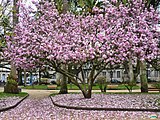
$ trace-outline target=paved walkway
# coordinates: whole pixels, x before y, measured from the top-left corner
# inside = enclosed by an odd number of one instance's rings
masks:
[[[58,93],[58,91],[56,90],[36,90],[26,89],[22,89],[22,92],[25,92],[29,94],[29,98],[39,98],[37,99],[41,98],[40,99],[48,97],[50,94],[54,93]],[[4,90],[4,88],[2,87],[0,87],[0,92],[3,92]]]

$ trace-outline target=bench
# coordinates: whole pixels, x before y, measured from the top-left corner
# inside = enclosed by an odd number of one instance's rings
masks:
[[[160,93],[160,89],[158,88],[153,87],[149,87],[148,90],[149,91],[159,91]]]
[[[52,90],[53,90],[57,89],[57,85],[47,85],[47,89]]]
[[[118,85],[107,85],[107,89],[109,90],[113,90],[118,88]]]

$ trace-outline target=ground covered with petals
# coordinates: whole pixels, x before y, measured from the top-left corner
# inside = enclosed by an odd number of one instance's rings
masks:
[[[49,98],[39,99],[28,98],[25,100],[15,108],[5,112],[1,112],[0,115],[0,120],[123,120],[127,119],[134,120],[144,120],[148,119],[154,114],[155,114],[159,117],[160,117],[160,113],[148,112],[138,112],[118,111],[98,111],[78,110],[73,110],[69,109],[61,108],[54,106]],[[66,97],[66,101],[67,103],[68,99],[71,99],[71,97],[75,97],[74,100],[78,99],[77,101],[90,101],[88,100],[83,99],[81,95],[59,95],[52,98],[54,99],[54,100],[65,96]],[[95,101],[94,100],[96,95],[93,95],[93,97],[91,100]],[[78,105],[78,102],[76,103],[73,102],[72,104],[74,105]],[[100,102],[97,97],[97,105],[99,101]],[[127,105],[129,103],[122,103]],[[112,99],[116,99],[116,97]],[[120,103],[120,102],[121,101],[117,102]],[[126,97],[125,95],[124,98]],[[110,99],[112,98],[107,98]],[[146,100],[148,99],[147,97]]]
[[[6,108],[14,105],[19,102],[22,98],[23,97],[3,97],[5,98],[0,98],[0,109]]]
[[[158,109],[159,107],[156,101],[160,99],[160,95],[158,94],[93,94],[91,99],[84,99],[83,95],[81,94],[65,94],[63,95],[59,95],[52,97],[53,101],[57,103],[58,104],[62,105],[78,107],[78,106],[83,107],[90,107],[107,108],[128,108],[145,109]]]

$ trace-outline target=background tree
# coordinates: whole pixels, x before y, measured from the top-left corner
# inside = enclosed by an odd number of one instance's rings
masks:
[[[13,0],[13,21],[12,26],[13,24],[13,30],[18,22],[18,18],[17,14],[19,13],[19,9],[17,5],[18,1],[19,0]],[[17,75],[16,68],[12,62],[11,63],[11,67],[10,76],[14,78],[13,79],[17,81],[17,77],[18,79]]]
[[[128,63],[127,61],[128,65],[128,68],[129,72],[128,72],[130,79],[130,84],[135,84],[135,83],[137,79],[137,77],[140,73],[141,85],[141,92],[148,92],[148,87],[146,66],[146,61],[142,61],[144,62],[137,60],[136,64],[137,63],[138,64],[134,66],[131,60],[130,59]],[[136,1],[136,2],[140,2],[141,3],[143,7],[142,9],[144,10],[146,7],[149,11],[150,9],[150,7],[153,6],[155,10],[156,8],[157,10],[157,7],[159,3],[159,1],[155,0],[144,0],[140,1]],[[112,4],[117,6],[118,7],[122,4],[126,5],[124,6],[128,6],[132,7],[132,1],[124,0],[118,0],[114,1],[111,1]],[[153,60],[157,62],[157,58],[156,60]],[[139,33],[140,35],[141,37],[141,33]]]

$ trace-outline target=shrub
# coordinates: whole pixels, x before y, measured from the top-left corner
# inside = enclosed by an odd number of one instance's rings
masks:
[[[98,76],[100,77],[97,77],[97,82],[99,87],[101,91],[102,92],[106,92],[107,82],[106,81],[106,77],[102,76]]]
[[[132,92],[134,86],[136,86],[136,82],[134,81],[127,81],[129,82],[125,82],[124,86],[126,87],[129,92]]]
[[[44,85],[50,84],[49,79],[47,78],[41,78],[40,83],[39,82],[40,86],[42,84],[46,84]]]
[[[18,82],[17,84],[16,80],[13,79],[12,76],[9,75],[7,79],[6,85],[4,87],[4,92],[7,93],[11,93],[18,94],[20,92],[18,86]]]
[[[158,89],[160,89],[160,82],[155,83],[157,84],[153,84],[153,88],[154,87]]]
[[[61,84],[61,79],[57,79],[56,82],[57,86],[60,86]]]

